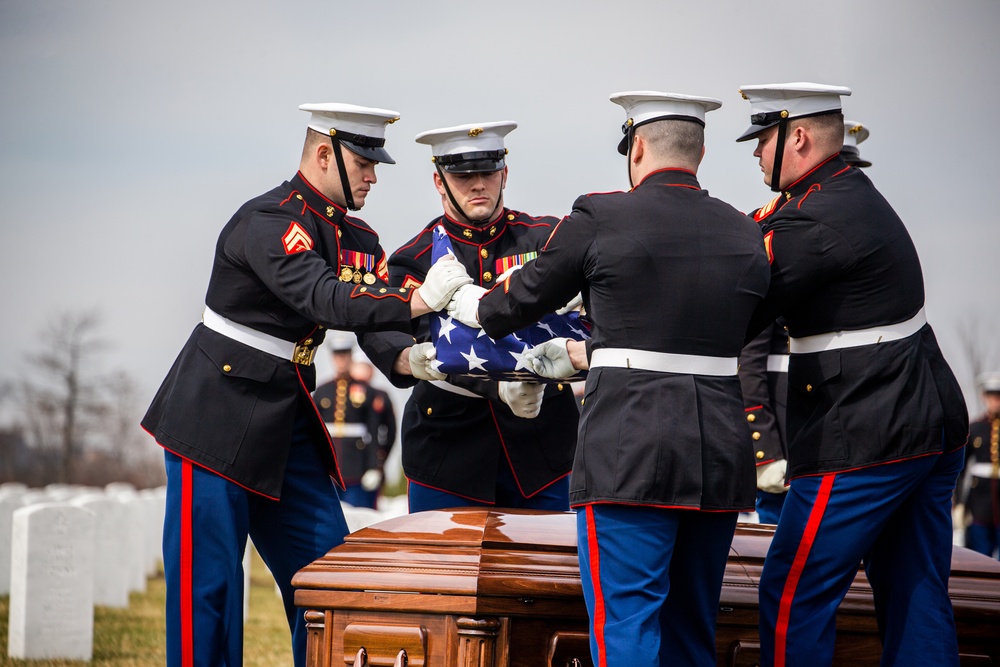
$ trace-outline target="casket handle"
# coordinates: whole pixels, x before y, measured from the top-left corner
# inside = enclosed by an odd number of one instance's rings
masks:
[[[353,665],[353,667],[368,667],[368,657],[366,649],[364,647],[360,647],[357,652]]]
[[[408,663],[408,658],[405,649],[401,649],[397,655],[394,663],[393,667],[407,667]]]

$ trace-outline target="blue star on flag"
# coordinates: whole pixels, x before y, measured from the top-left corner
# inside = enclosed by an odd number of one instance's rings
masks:
[[[524,357],[531,348],[553,338],[563,337],[575,340],[585,340],[589,338],[585,325],[579,321],[579,312],[573,311],[565,315],[548,314],[537,323],[499,339],[492,339],[481,329],[467,326],[441,312],[430,314],[431,339],[436,349],[435,368],[443,373],[476,377],[482,379],[541,382],[552,381],[535,374]],[[432,262],[453,251],[449,237],[441,225],[435,227],[432,254]],[[586,374],[582,371],[575,379],[583,379]]]

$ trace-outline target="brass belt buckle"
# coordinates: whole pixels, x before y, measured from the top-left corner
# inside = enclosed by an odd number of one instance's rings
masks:
[[[312,347],[301,344],[296,344],[292,356],[291,361],[297,364],[308,366],[312,364],[316,351],[316,347]]]

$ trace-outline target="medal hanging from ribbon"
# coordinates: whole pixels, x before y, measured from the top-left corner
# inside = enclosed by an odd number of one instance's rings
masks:
[[[376,276],[374,272],[375,266],[375,256],[372,254],[368,254],[352,250],[343,250],[341,253],[341,265],[340,280],[346,282],[361,283],[362,281],[369,285],[376,283]]]

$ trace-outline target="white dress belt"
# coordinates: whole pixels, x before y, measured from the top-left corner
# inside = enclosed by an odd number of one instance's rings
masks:
[[[357,423],[348,423],[326,422],[327,429],[332,437],[347,438],[364,438],[369,435],[369,430],[365,424]]]
[[[286,360],[292,360],[295,353],[296,343],[283,340],[229,320],[215,312],[206,306],[203,315],[203,323],[210,329],[231,339],[263,352],[268,353]]]
[[[790,354],[770,354],[767,358],[767,371],[769,372],[788,373]]]
[[[994,478],[996,474],[995,469],[992,463],[984,462],[977,462],[969,465],[967,468],[969,474],[975,477],[984,478]]]
[[[605,367],[616,367],[682,374],[721,376],[736,376],[738,369],[738,357],[718,357],[667,353],[625,348],[597,348],[591,352],[590,368]]]
[[[484,397],[463,388],[441,380],[434,380],[429,382],[436,387],[445,391],[456,394],[472,398],[484,398]]]
[[[839,331],[803,337],[789,337],[789,349],[792,354],[803,354],[870,345],[904,339],[918,332],[926,323],[924,308],[921,308],[915,316],[906,321],[890,325],[858,330]]]

